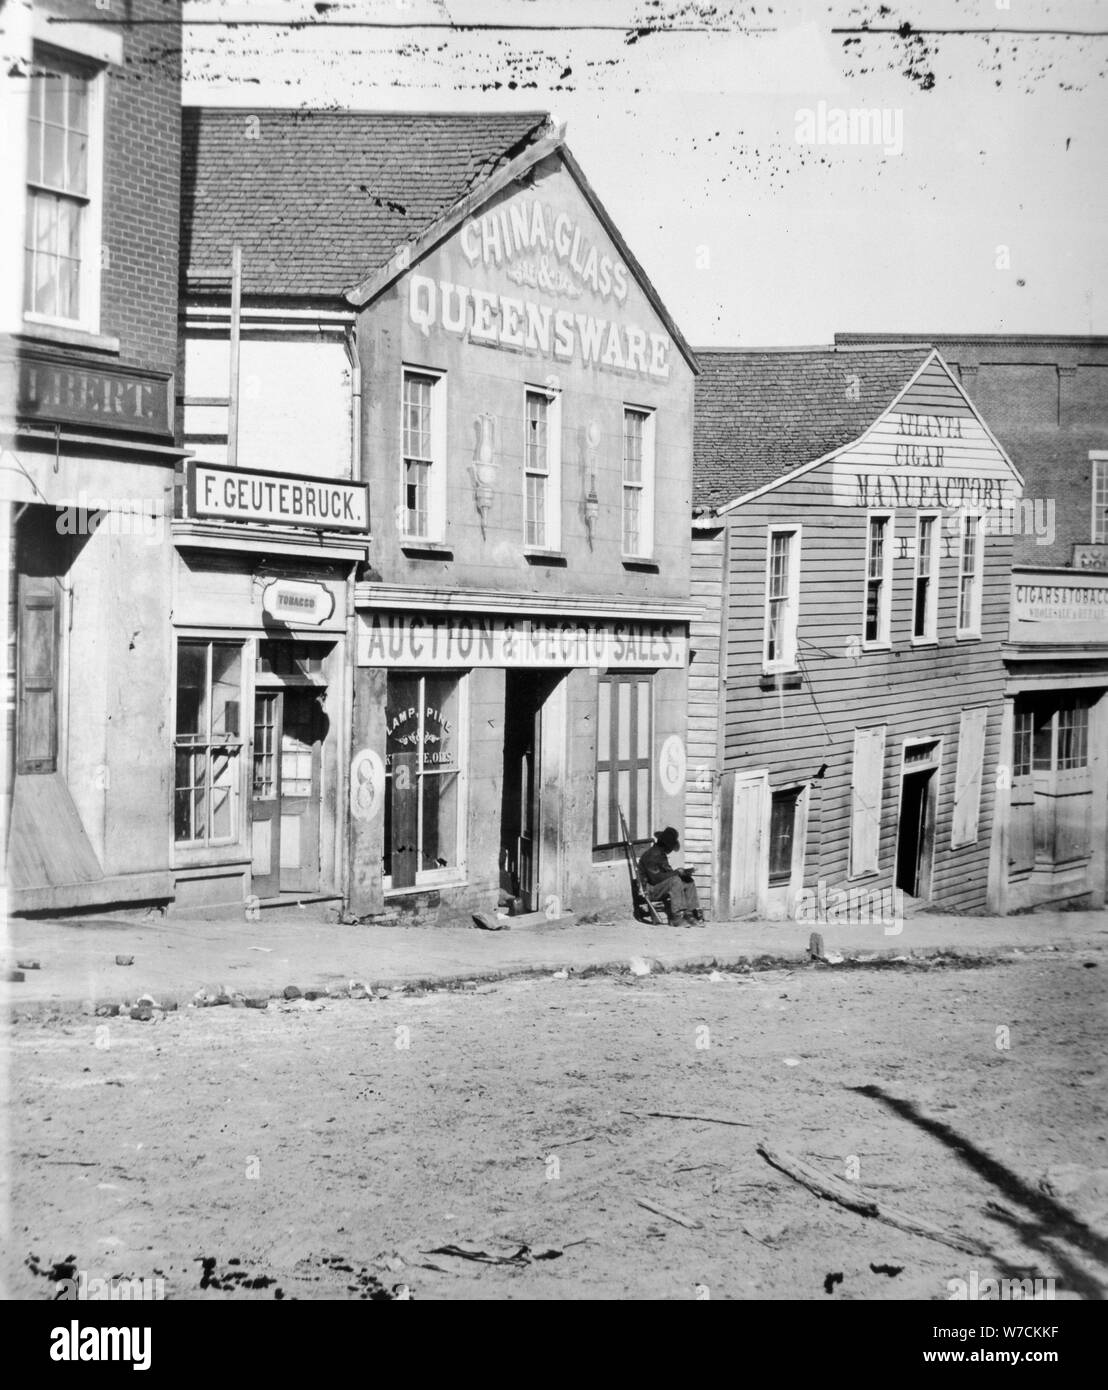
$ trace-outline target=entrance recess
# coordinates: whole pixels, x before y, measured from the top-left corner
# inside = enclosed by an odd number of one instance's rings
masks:
[[[508,671],[505,678],[505,712],[499,866],[501,892],[521,900],[524,911],[537,910],[540,905],[542,876],[540,872],[542,811],[542,732],[544,703],[563,676],[561,672]]]
[[[895,885],[909,897],[925,900],[930,899],[934,841],[939,750],[938,741],[906,747],[904,754],[898,826]]]
[[[258,897],[275,897],[281,892],[316,892],[320,886],[320,766],[325,721],[320,708],[320,689],[313,688],[260,689],[255,696],[253,778],[251,805],[253,890]]]

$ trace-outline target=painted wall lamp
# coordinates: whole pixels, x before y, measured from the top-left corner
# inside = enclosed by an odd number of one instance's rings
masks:
[[[486,413],[475,417],[477,443],[472,471],[475,503],[480,519],[482,538],[486,536],[487,518],[493,501],[496,481],[499,469],[495,457],[495,417]]]
[[[586,447],[588,486],[588,491],[584,499],[584,517],[589,547],[593,547],[596,522],[599,516],[599,501],[596,484],[597,470],[597,453],[600,441],[600,430],[595,421],[590,421],[586,430]]]

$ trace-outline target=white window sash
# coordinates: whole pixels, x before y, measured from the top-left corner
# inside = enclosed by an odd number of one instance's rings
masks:
[[[895,514],[891,512],[871,512],[867,514],[866,527],[865,580],[863,599],[862,627],[863,646],[870,649],[885,648],[891,645],[891,594],[893,574],[893,554],[895,546]],[[866,637],[866,623],[869,605],[870,583],[875,580],[880,583],[877,617],[877,635],[872,639]],[[883,522],[881,563],[880,574],[871,577],[871,559],[874,522]]]
[[[956,622],[958,636],[980,637],[981,624],[984,552],[984,533],[983,516],[976,514],[966,514],[963,518],[959,539],[959,560]],[[974,539],[972,568],[966,568],[966,542],[972,529]],[[963,623],[963,595],[967,581],[969,585],[969,605],[968,622]]]
[[[625,535],[624,516],[629,491],[637,492],[639,500],[638,533],[638,546],[634,551],[622,550],[626,559],[652,559],[654,552],[655,469],[655,411],[629,405],[624,407],[623,433],[621,437],[621,452],[624,447],[627,414],[637,414],[642,420],[642,445],[641,480],[638,484],[627,481],[624,475],[624,462],[621,461],[622,497],[621,514],[621,546]]]
[[[106,78],[105,69],[88,72],[88,144],[86,188],[83,194],[72,194],[27,180],[24,198],[24,219],[29,215],[32,190],[61,197],[83,207],[80,232],[80,263],[78,289],[79,310],[76,318],[47,314],[31,309],[22,311],[26,323],[98,333],[100,325],[104,133],[105,92]],[[88,66],[88,56],[77,49],[67,49],[58,42],[59,26],[53,26],[49,42],[63,58]],[[38,51],[32,61],[48,67],[51,55]],[[24,122],[24,129],[29,138],[29,115]]]
[[[1090,454],[1092,491],[1091,541],[1095,544],[1108,543],[1108,454]]]
[[[543,388],[527,386],[525,396],[525,418],[523,484],[524,492],[524,540],[526,548],[558,551],[561,546],[561,395]],[[530,433],[530,417],[526,398],[532,395],[543,397],[547,402],[546,431],[546,468],[544,473],[531,468],[528,453]],[[544,536],[541,546],[528,539],[529,505],[528,480],[532,477],[544,477],[542,517]]]
[[[400,406],[399,503],[397,509],[398,524],[401,540],[442,542],[445,530],[447,385],[445,372],[412,364],[404,364],[401,371]],[[418,460],[414,454],[412,460],[428,463],[427,506],[427,529],[421,532],[409,531],[406,486],[407,455],[406,451],[406,418],[407,382],[412,376],[430,379],[430,459]]]
[[[802,528],[798,525],[794,527],[771,527],[767,528],[763,640],[763,674],[769,674],[797,670],[797,643],[801,538]],[[774,600],[772,566],[775,537],[785,537],[787,541],[783,619],[778,631],[778,653],[771,659],[769,655],[771,624],[771,604]]]

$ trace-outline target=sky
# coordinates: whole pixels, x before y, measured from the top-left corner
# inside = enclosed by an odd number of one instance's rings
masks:
[[[566,124],[567,143],[688,340],[696,347],[829,343],[836,331],[1108,334],[1108,0],[785,0],[708,4],[647,0],[254,0],[186,0],[184,101],[191,105],[346,107],[371,110],[544,110]]]

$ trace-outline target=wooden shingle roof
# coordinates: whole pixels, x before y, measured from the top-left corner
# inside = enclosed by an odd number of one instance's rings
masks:
[[[540,136],[548,122],[544,113],[377,113],[342,111],[262,110],[193,107],[183,111],[182,188],[182,273],[189,290],[227,283],[233,242],[243,245],[243,292],[248,295],[333,299],[380,266],[467,193]]]
[[[694,508],[718,508],[856,440],[889,407],[926,360],[931,347],[920,344],[890,349],[843,349],[828,347],[789,349],[696,349],[701,371],[696,383],[694,447]]]

